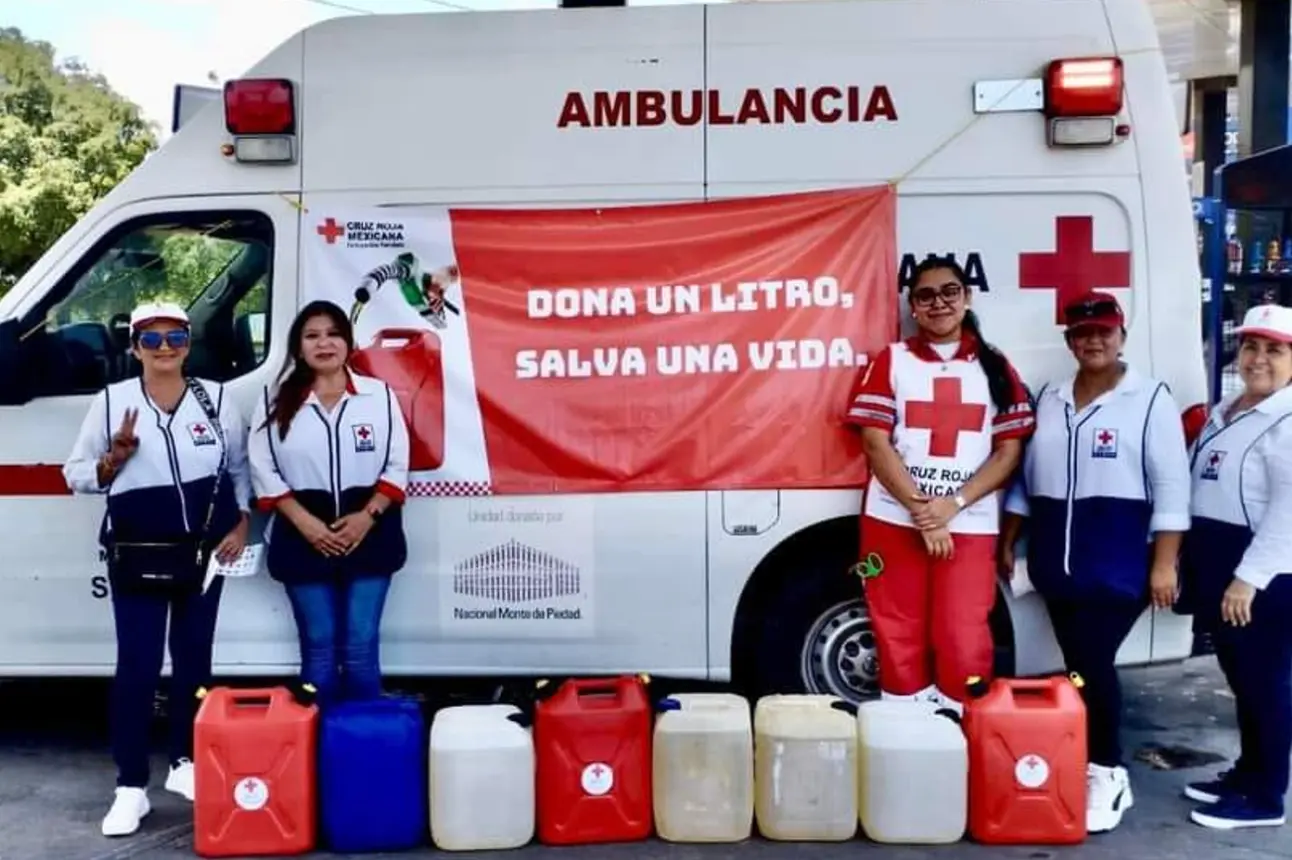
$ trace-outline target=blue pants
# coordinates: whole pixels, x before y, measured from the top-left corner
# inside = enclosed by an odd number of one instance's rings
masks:
[[[315,686],[320,705],[343,699],[366,699],[380,697],[382,691],[379,652],[381,619],[391,577],[377,576],[334,582],[290,584],[286,587],[296,621],[300,645],[302,681]]]
[[[1292,573],[1276,576],[1264,591],[1258,591],[1252,607],[1252,622],[1246,627],[1235,627],[1221,622],[1213,634],[1218,662],[1234,695],[1242,751],[1234,770],[1240,789],[1255,806],[1281,812],[1289,785],[1289,758],[1292,753],[1292,623]]]
[[[111,698],[111,742],[119,786],[146,787],[149,781],[150,732],[167,639],[167,621],[169,616],[169,648],[173,670],[168,699],[169,722],[167,751],[171,764],[193,755],[193,724],[199,702],[195,699],[198,688],[210,683],[213,642],[224,578],[217,576],[206,593],[168,599],[162,596],[111,589],[117,644],[117,659]]]

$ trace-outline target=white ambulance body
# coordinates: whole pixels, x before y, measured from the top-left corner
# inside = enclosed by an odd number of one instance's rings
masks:
[[[156,249],[176,233],[213,230],[230,262],[195,303],[194,372],[225,379],[248,417],[254,396],[284,365],[287,329],[302,300],[298,248],[317,236],[322,213],[354,207],[556,207],[687,201],[888,183],[900,189],[898,249],[906,268],[928,254],[953,254],[968,267],[986,334],[1016,363],[1033,389],[1073,368],[1056,321],[1056,295],[1089,286],[1112,287],[1129,311],[1128,361],[1169,383],[1182,410],[1206,400],[1193,226],[1171,91],[1144,0],[866,0],[353,17],[320,23],[285,42],[244,77],[290,81],[294,120],[287,163],[240,162],[221,102],[202,110],[57,243],[0,303],[0,474],[0,675],[105,675],[114,663],[112,616],[96,540],[104,500],[66,495],[57,474],[95,390],[131,372],[121,328],[140,267],[158,264]],[[449,609],[451,565],[440,553],[438,505],[505,511],[535,498],[409,499],[410,559],[395,581],[383,628],[383,665],[390,675],[601,673],[625,671],[747,682],[755,689],[826,689],[855,699],[875,690],[874,644],[856,580],[843,572],[856,556],[859,491],[621,493],[536,500],[547,506],[590,505],[594,516],[561,538],[595,545],[595,564],[581,579],[576,625],[500,619],[490,625],[457,625]],[[299,656],[283,588],[263,576],[229,581],[217,630],[217,672],[247,675],[293,672]],[[1007,589],[993,622],[1007,666],[1027,675],[1061,666],[1046,615],[1035,593],[1016,597]],[[1191,649],[1190,618],[1149,611],[1121,650],[1123,663],[1179,659]],[[1124,71],[1124,103],[1114,118],[1050,118],[1118,97],[1113,62],[1055,63],[1116,55]],[[241,140],[240,155],[273,159],[287,143]],[[686,124],[693,91],[705,91],[703,121]],[[505,520],[483,545],[507,539]]]

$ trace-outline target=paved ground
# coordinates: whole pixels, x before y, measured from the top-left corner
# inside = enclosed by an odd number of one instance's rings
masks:
[[[561,855],[612,860],[761,860],[772,857],[826,860],[864,856],[873,860],[959,860],[963,858],[1027,858],[1031,860],[1135,860],[1153,858],[1214,857],[1223,860],[1265,860],[1292,856],[1292,828],[1225,835],[1205,830],[1186,821],[1190,805],[1178,796],[1182,783],[1215,770],[1216,762],[1233,754],[1236,744],[1230,698],[1210,658],[1202,658],[1185,664],[1126,672],[1129,747],[1137,757],[1132,769],[1137,802],[1120,830],[1067,849],[986,848],[966,843],[935,849],[885,847],[852,843],[830,845],[774,844],[760,841],[728,846],[677,846],[654,842],[631,845],[557,849],[533,847],[509,855],[533,858]],[[103,687],[0,685],[0,860],[116,860],[121,857],[172,860],[192,857],[191,814],[180,800],[160,791],[154,793],[154,810],[139,835],[127,840],[106,840],[97,833],[111,791],[112,771],[105,744]],[[429,849],[393,856],[416,857],[437,853]],[[1153,756],[1154,748],[1166,748],[1165,754]]]

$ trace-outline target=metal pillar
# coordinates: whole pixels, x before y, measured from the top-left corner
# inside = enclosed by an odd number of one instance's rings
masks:
[[[1214,188],[1214,171],[1225,163],[1228,92],[1232,78],[1198,79],[1192,83],[1191,113],[1190,124],[1194,137],[1194,160],[1202,164],[1203,187],[1202,196],[1212,196]]]
[[[1240,66],[1238,80],[1239,106],[1239,156],[1244,157],[1286,144],[1288,135],[1289,93],[1289,56],[1292,51],[1292,0],[1241,0]]]

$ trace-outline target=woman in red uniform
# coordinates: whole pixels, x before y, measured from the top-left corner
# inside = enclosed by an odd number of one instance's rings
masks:
[[[1013,474],[1035,421],[1028,393],[1005,356],[982,339],[962,270],[954,261],[933,258],[918,266],[909,294],[910,309],[918,330],[916,336],[884,348],[861,374],[845,419],[861,429],[870,469],[862,515],[861,552],[865,596],[878,642],[881,690],[885,698],[928,699],[959,712],[969,676],[991,677],[993,645],[988,619],[996,598],[996,545],[1000,507],[997,493]]]

